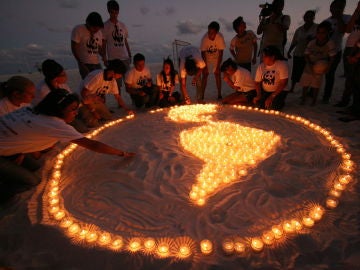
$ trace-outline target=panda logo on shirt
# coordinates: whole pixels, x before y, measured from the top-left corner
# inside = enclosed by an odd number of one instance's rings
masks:
[[[263,76],[262,80],[264,84],[271,85],[275,85],[275,70],[268,70],[268,72],[267,70]]]

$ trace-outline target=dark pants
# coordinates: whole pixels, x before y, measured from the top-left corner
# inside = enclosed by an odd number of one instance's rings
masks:
[[[163,108],[163,107],[167,107],[172,106],[178,104],[179,104],[181,95],[180,94],[180,93],[176,91],[172,93],[172,97],[175,99],[173,101],[169,101],[169,92],[167,91],[162,91],[163,96],[159,101],[159,106]]]
[[[345,105],[349,104],[352,95],[354,90],[353,91],[354,86],[353,83],[355,79],[354,76],[359,75],[359,74],[354,73],[354,69],[356,65],[357,64],[351,64],[349,63],[347,58],[351,53],[353,51],[353,47],[346,47],[344,51],[343,58],[344,67],[345,81],[345,88],[343,92],[341,101],[339,101]]]
[[[338,66],[341,60],[342,56],[342,51],[339,51],[335,56],[334,60],[328,71],[325,76],[325,86],[324,90],[323,101],[328,102],[332,94],[335,78],[335,73]]]
[[[306,61],[305,62],[305,57],[294,56],[293,59],[292,71],[291,80],[293,83],[297,83],[299,82],[305,67]]]
[[[280,110],[284,107],[286,96],[287,98],[288,91],[283,91],[275,97],[270,108],[267,109],[271,109],[276,110]],[[260,108],[265,109],[265,103],[266,99],[274,92],[267,92],[262,90],[262,94],[260,102]]]
[[[147,108],[157,105],[159,96],[159,91],[157,87],[151,86],[153,87],[144,87],[138,90],[145,92],[146,95],[142,96],[134,94],[132,94],[130,95],[132,100],[137,108],[140,108],[145,105]]]

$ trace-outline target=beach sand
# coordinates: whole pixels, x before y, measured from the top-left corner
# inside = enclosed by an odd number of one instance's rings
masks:
[[[103,230],[126,237],[147,235],[158,238],[170,238],[185,235],[191,237],[197,246],[200,240],[208,238],[214,241],[215,247],[211,255],[204,255],[196,251],[189,259],[159,258],[140,252],[133,253],[126,251],[115,252],[102,247],[71,241],[47,216],[42,197],[46,184],[48,169],[43,170],[44,180],[38,188],[21,194],[0,208],[0,269],[75,269],[290,269],[360,269],[360,230],[358,171],[353,172],[353,180],[346,186],[337,208],[326,211],[322,219],[311,228],[288,236],[259,252],[249,250],[241,255],[237,254],[225,255],[221,248],[221,241],[228,236],[238,235],[244,238],[251,238],[287,218],[302,212],[312,204],[323,203],[341,161],[338,154],[324,138],[315,134],[307,128],[286,119],[254,112],[241,111],[228,107],[221,107],[212,119],[216,122],[228,121],[240,125],[267,131],[273,130],[281,136],[281,143],[273,147],[266,157],[253,167],[247,167],[247,173],[240,180],[211,196],[203,207],[195,206],[187,197],[197,174],[204,164],[190,152],[180,147],[179,135],[181,131],[200,128],[201,124],[172,122],[168,120],[167,110],[151,114],[144,110],[139,111],[135,118],[108,129],[96,138],[118,147],[138,153],[135,158],[127,160],[91,153],[85,150],[76,150],[65,163],[61,189],[65,208],[83,222],[95,224]],[[360,164],[360,121],[346,123],[339,121],[338,108],[331,105],[338,101],[343,89],[344,78],[340,77],[342,71],[340,66],[336,77],[333,97],[329,105],[300,105],[300,87],[288,95],[284,113],[298,115],[330,131],[351,155],[351,159],[356,165]],[[204,101],[215,103],[217,95],[214,80],[211,74]],[[77,89],[80,76],[75,69],[68,72],[70,88]],[[113,98],[109,97],[107,101],[117,117],[124,117],[124,112],[115,105]],[[42,74],[27,75],[36,82],[41,81]],[[223,96],[232,92],[223,82]],[[55,152],[48,154],[48,165],[52,163]],[[150,65],[153,74],[159,69],[160,65]],[[190,95],[194,100],[194,89],[189,85]],[[123,93],[126,103],[131,104],[129,96]],[[0,82],[9,77],[1,76]],[[72,164],[83,164],[77,168]]]

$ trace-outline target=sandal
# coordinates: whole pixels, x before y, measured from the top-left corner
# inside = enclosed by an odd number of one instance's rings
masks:
[[[190,105],[191,103],[190,97],[188,96],[187,95],[184,99],[184,103],[187,105]]]

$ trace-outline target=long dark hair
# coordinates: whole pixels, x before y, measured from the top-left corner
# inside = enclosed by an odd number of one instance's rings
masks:
[[[0,98],[6,97],[10,97],[14,92],[23,93],[24,93],[28,86],[34,86],[34,83],[29,79],[25,77],[21,76],[14,76],[7,80],[8,81],[2,82],[0,84]]]
[[[163,78],[164,83],[166,84],[168,83],[166,73],[165,75],[164,69],[164,65],[167,64],[170,66],[170,79],[171,85],[175,85],[175,78],[177,74],[176,70],[175,70],[173,61],[169,58],[171,57],[167,57],[163,62],[163,68],[161,72],[161,74]]]
[[[49,116],[53,116],[61,118],[63,118],[63,113],[66,108],[71,104],[76,101],[78,105],[80,101],[79,98],[76,94],[70,93],[67,90],[63,89],[56,89],[54,90],[49,92],[46,96],[38,105],[34,107],[34,112],[38,114],[41,114]]]

